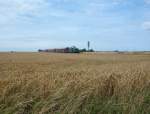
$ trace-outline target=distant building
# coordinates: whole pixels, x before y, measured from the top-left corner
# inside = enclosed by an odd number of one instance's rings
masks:
[[[48,49],[42,50],[40,49],[37,51],[41,52],[45,52],[58,53],[80,53],[80,50],[74,46],[73,47],[69,47],[57,49]]]
[[[90,42],[89,40],[87,44],[88,50],[89,52],[90,49]]]
[[[88,50],[84,49],[80,49],[74,46],[71,47],[61,48],[48,49],[44,49],[44,50],[39,49],[38,52],[44,52],[57,53],[76,53],[89,52],[94,52],[94,50],[92,49],[90,49],[90,42],[88,42]]]
[[[47,52],[60,53],[68,53],[69,51],[69,49],[67,48],[64,48],[60,49],[51,49],[39,50],[39,52]]]

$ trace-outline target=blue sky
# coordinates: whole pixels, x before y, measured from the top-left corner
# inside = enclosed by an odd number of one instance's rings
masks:
[[[0,0],[0,51],[12,51],[10,50],[19,51],[35,51],[40,48],[40,49],[51,48],[58,48],[75,45],[80,48],[86,48],[87,41],[91,41],[91,47],[96,50],[125,50],[134,51],[143,50],[147,51],[150,50],[150,0]]]

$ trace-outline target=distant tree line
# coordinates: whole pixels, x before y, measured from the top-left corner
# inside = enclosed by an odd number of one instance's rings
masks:
[[[70,51],[68,52],[72,53],[76,53],[87,52],[94,52],[94,50],[92,49],[86,50],[88,49],[82,48],[84,49],[80,49],[74,46],[70,47],[68,47]]]
[[[42,50],[40,49],[37,51],[42,52],[46,52],[59,53],[76,53],[89,52],[94,52],[94,50],[92,49],[87,50],[84,48],[85,49],[80,49],[75,46],[71,46],[73,47],[69,47],[58,49],[48,49]]]

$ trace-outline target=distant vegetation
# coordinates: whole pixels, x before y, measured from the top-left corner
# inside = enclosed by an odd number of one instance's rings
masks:
[[[94,50],[92,49],[87,50],[84,48],[85,49],[80,49],[74,46],[70,47],[69,47],[57,49],[58,48],[54,49],[48,49],[42,50],[40,49],[37,51],[42,52],[46,52],[59,53],[75,53],[88,52],[94,52]]]
[[[0,114],[149,114],[150,110],[150,54],[110,54],[89,53],[81,54],[64,54],[56,53],[52,54],[46,53],[0,53]],[[86,50],[81,50],[84,52]]]

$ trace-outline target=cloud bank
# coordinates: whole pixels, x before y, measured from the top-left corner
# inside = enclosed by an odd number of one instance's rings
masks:
[[[144,25],[142,25],[145,30],[150,30],[150,21],[147,21],[142,24]]]

